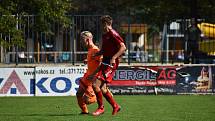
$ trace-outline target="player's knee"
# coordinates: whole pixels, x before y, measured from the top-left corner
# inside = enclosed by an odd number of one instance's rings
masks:
[[[92,86],[94,90],[97,86],[94,82],[92,85]]]
[[[82,93],[79,89],[76,93],[77,98],[78,97],[82,97],[83,95],[83,91]]]
[[[93,89],[95,92],[99,92],[100,90],[99,86],[95,83],[92,84]]]
[[[106,87],[102,87],[101,89],[103,94],[105,94],[107,92],[107,88]]]
[[[77,97],[81,97],[81,95],[78,91],[76,94]]]

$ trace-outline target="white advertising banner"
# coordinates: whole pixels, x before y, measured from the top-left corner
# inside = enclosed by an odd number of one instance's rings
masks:
[[[34,68],[0,68],[0,96],[34,96],[35,90],[34,84],[35,82],[34,78],[35,74],[34,72]]]
[[[36,67],[35,70],[36,75],[35,76],[35,95],[38,96],[63,96],[76,95],[77,90],[79,86],[78,81],[79,83],[80,78],[83,77],[83,76],[86,71],[86,67]]]

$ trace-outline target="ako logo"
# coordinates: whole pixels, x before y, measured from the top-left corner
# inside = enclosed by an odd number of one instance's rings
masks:
[[[28,94],[28,92],[24,85],[15,71],[14,69],[13,71],[6,81],[2,88],[0,90],[0,94],[7,94],[9,90],[10,90],[12,94],[16,94],[17,93],[16,91],[17,89],[20,93],[21,94]],[[11,88],[13,84],[17,87],[15,88]],[[1,84],[3,79],[1,81],[0,79],[0,84]]]

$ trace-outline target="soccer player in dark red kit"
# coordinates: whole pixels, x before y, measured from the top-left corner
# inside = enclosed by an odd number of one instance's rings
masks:
[[[112,95],[110,91],[108,91],[107,87],[107,83],[109,83],[111,82],[115,72],[118,67],[119,63],[119,57],[125,52],[126,48],[124,41],[120,35],[112,28],[112,17],[108,16],[110,15],[106,15],[101,17],[101,22],[103,30],[102,41],[102,45],[101,49],[95,56],[103,55],[102,63],[101,64],[93,74],[88,77],[92,79],[95,75],[96,77],[96,78],[93,82],[93,88],[96,94],[97,101],[98,105],[98,107],[96,111],[92,113],[95,117],[96,116],[103,114],[105,110],[104,107],[102,96],[104,96],[106,100],[110,103],[113,109],[112,114],[113,115],[115,115],[120,111],[121,107],[117,104]]]

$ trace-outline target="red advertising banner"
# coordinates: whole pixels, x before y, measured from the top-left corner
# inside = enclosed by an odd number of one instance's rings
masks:
[[[120,67],[115,74],[113,81],[110,85],[113,86],[151,86],[172,85],[176,85],[176,68],[173,66],[169,67],[163,66],[148,66],[146,67]]]
[[[126,80],[120,81],[122,80],[114,80],[111,84],[111,86],[156,86],[157,85],[156,81],[148,81],[150,80],[140,81]]]
[[[176,67],[174,66],[134,66],[130,67],[126,66],[124,67],[119,67],[119,68],[116,72],[113,80],[109,85],[112,92],[116,92],[116,94],[146,94],[165,93],[175,93],[176,79]]]
[[[159,68],[158,66],[158,71],[156,81],[157,79],[157,85],[176,85],[176,70],[175,66],[168,67],[160,66]]]
[[[176,80],[157,80],[157,85],[175,85],[176,84]]]
[[[113,80],[111,84],[109,85],[114,86],[156,86],[157,84],[156,80],[157,74],[157,68],[155,67],[119,67],[119,68],[116,72]]]

